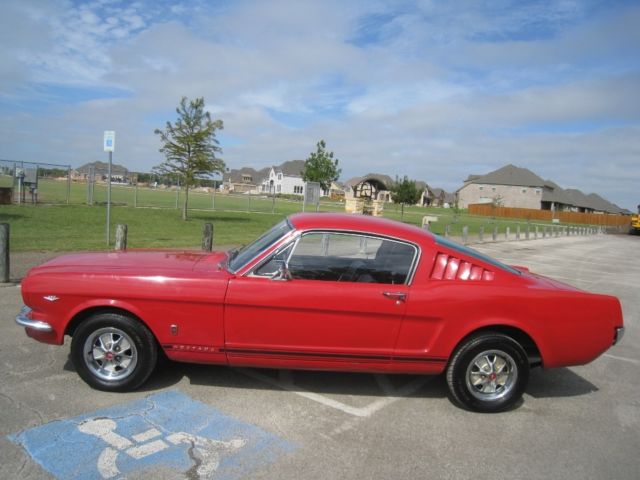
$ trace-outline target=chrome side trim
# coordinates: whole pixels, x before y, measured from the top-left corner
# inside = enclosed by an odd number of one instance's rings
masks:
[[[16,317],[15,322],[23,327],[30,328],[42,332],[50,332],[54,330],[48,323],[41,321],[30,319],[29,315],[32,309],[26,306],[24,306]]]
[[[614,336],[613,345],[619,344],[624,335],[625,331],[625,327],[616,327]]]

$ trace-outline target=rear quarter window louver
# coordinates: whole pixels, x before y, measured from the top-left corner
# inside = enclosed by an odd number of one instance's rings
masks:
[[[483,267],[444,253],[439,253],[436,257],[434,268],[432,272],[431,278],[439,280],[455,280],[478,281],[492,281],[494,278],[494,272],[486,269]]]

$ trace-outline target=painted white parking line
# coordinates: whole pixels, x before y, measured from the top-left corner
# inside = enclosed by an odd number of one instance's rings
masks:
[[[381,393],[386,396],[374,401],[363,407],[355,407],[317,393],[308,391],[294,384],[292,371],[284,370],[279,372],[278,379],[273,378],[250,369],[238,369],[245,375],[270,385],[277,387],[326,406],[357,417],[368,417],[385,407],[405,397],[414,393],[427,383],[432,377],[426,376],[417,378],[399,388],[395,388],[385,375],[376,375],[376,380],[382,391]]]
[[[624,357],[617,356],[605,353],[603,356],[611,358],[617,360],[635,364],[637,365],[640,364],[640,360]]]

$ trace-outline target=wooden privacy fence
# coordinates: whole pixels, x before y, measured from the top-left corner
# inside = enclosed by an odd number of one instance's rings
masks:
[[[547,221],[551,222],[554,218],[563,223],[608,226],[628,226],[630,222],[630,217],[626,215],[584,213],[544,210],[504,207],[497,207],[490,204],[471,204],[468,208],[469,215],[488,216],[506,218],[517,218],[529,220]]]

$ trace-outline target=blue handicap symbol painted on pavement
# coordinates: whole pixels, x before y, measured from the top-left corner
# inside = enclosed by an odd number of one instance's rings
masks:
[[[146,472],[173,471],[177,478],[184,476],[191,478],[233,480],[244,476],[259,467],[275,461],[280,455],[291,451],[295,448],[293,444],[259,428],[223,414],[211,407],[178,392],[169,391],[152,395],[146,398],[72,418],[56,421],[9,436],[10,440],[24,447],[31,457],[54,476],[61,479],[110,479],[133,478]]]

